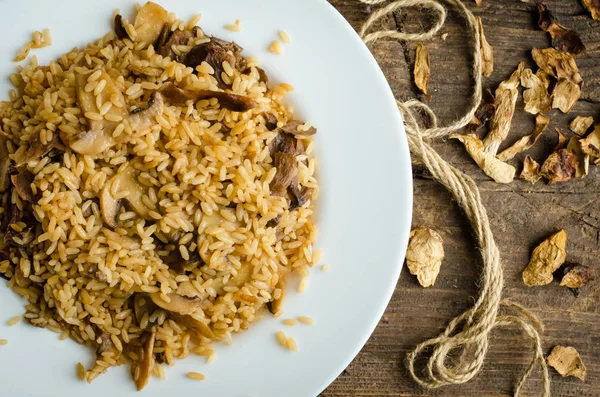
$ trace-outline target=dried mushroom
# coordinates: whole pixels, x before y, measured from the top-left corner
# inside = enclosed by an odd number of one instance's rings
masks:
[[[559,151],[551,154],[542,165],[541,171],[541,175],[548,180],[550,184],[571,181],[576,175],[580,165],[576,155],[572,150],[566,149],[560,149]]]
[[[430,98],[428,91],[430,72],[430,63],[429,56],[428,52],[426,48],[423,44],[418,44],[416,48],[416,55],[414,69],[414,80],[415,84],[421,91],[425,96],[428,101]]]
[[[496,158],[495,154],[488,153],[485,149],[484,144],[476,135],[472,134],[464,135],[454,134],[449,137],[452,139],[457,139],[463,143],[468,153],[482,170],[490,177],[499,183],[511,183],[514,179],[517,170],[511,165],[504,162]]]
[[[113,27],[115,34],[117,38],[122,40],[125,39],[130,39],[130,38],[124,26],[122,17],[119,13],[114,16],[113,23]]]
[[[167,21],[167,11],[158,4],[151,2],[147,2],[144,6],[140,8],[135,19],[134,24],[138,41],[142,41],[148,44],[154,44],[161,33],[164,25]]]
[[[546,285],[552,282],[553,278],[553,274],[565,261],[566,255],[567,234],[563,229],[548,238],[533,250],[529,264],[522,273],[523,282],[529,287]]]
[[[100,206],[105,223],[114,228],[118,227],[118,216],[123,203],[126,202],[136,214],[145,219],[152,219],[149,213],[152,209],[147,207],[142,201],[142,197],[147,194],[148,189],[137,180],[138,172],[133,166],[128,165],[108,181],[103,188],[100,195]]]
[[[10,164],[10,156],[9,158],[10,153],[8,149],[7,142],[6,138],[0,134],[0,192],[3,192],[7,190],[9,186],[9,177],[8,172]]]
[[[35,175],[24,167],[20,168],[10,167],[8,169],[8,174],[10,175],[10,179],[14,187],[14,190],[22,201],[29,203],[37,203],[37,199],[35,194],[34,194],[31,186],[34,180]]]
[[[594,20],[600,21],[600,0],[582,0],[582,5],[589,11],[591,15]]]
[[[528,68],[523,70],[521,77],[521,85],[527,89],[523,93],[523,97],[525,104],[525,111],[534,114],[549,111],[551,107],[551,103],[552,99],[548,92],[549,81],[542,80],[537,74],[533,74],[531,69]]]
[[[576,178],[582,178],[588,175],[589,170],[590,156],[584,153],[581,146],[581,142],[577,137],[572,137],[569,141],[566,148],[574,153],[578,161],[578,166],[576,170]]]
[[[580,54],[585,48],[585,47],[577,33],[559,24],[557,19],[554,16],[545,3],[538,3],[537,7],[539,15],[538,26],[550,35],[552,40],[552,47],[560,51],[573,53],[574,54]]]
[[[477,17],[478,28],[480,35],[480,42],[482,62],[482,76],[489,77],[493,73],[494,67],[494,61],[493,48],[488,42],[485,36],[483,28],[482,21],[481,17]]]
[[[594,131],[589,134],[586,138],[580,140],[581,146],[584,153],[589,155],[593,160],[600,158],[600,124],[595,126]]]
[[[237,112],[245,112],[254,108],[257,107],[257,103],[253,100],[247,97],[231,93],[223,92],[219,91],[205,90],[194,91],[181,89],[171,82],[168,82],[163,85],[160,90],[162,94],[171,104],[179,106],[184,106],[188,100],[195,102],[205,99],[216,98],[221,106],[223,108]]]
[[[559,128],[555,128],[555,130],[557,134],[557,144],[554,148],[553,151],[558,151],[561,149],[565,148],[567,145],[569,140],[566,136]]]
[[[593,117],[589,116],[590,117],[577,116],[570,124],[569,128],[576,134],[583,137],[594,123]]]
[[[284,286],[281,281],[276,285],[276,288],[279,288],[281,291],[280,297],[271,301],[267,304],[269,311],[274,315],[281,311],[283,305],[283,301],[285,297],[285,290]]]
[[[523,169],[520,175],[521,179],[528,181],[534,184],[542,178],[540,174],[540,164],[534,160],[528,155],[524,158]]]
[[[133,75],[137,76],[160,77],[164,71],[164,69],[157,67],[147,66],[136,64],[130,64],[126,67],[132,72]]]
[[[164,57],[168,57],[178,62],[182,62],[186,54],[178,54],[173,51],[173,46],[182,45],[187,45],[189,40],[196,37],[196,31],[198,28],[195,30],[185,30],[177,29],[171,33],[169,28],[166,33],[160,35],[157,41],[157,52]]]
[[[297,178],[297,161],[295,155],[287,153],[280,152],[275,154],[275,166],[277,170],[275,175],[270,185],[271,194],[278,196],[283,196],[294,179]]]
[[[572,263],[568,263],[562,267],[562,277],[560,285],[569,288],[574,292],[575,296],[579,296],[580,292],[580,288],[589,281],[593,281],[596,278],[594,270],[590,267],[579,264]]]
[[[161,293],[152,293],[148,295],[154,304],[167,311],[183,315],[189,315],[193,313],[201,306],[203,299],[197,296],[192,297],[180,295],[176,293],[171,293],[167,295],[168,301],[164,300]]]
[[[553,48],[545,49],[532,49],[532,57],[536,63],[545,73],[558,79],[557,85],[554,87],[552,108],[557,108],[566,113],[570,112],[572,108],[581,95],[581,90],[583,86],[583,81],[574,58],[570,53],[561,52]]]
[[[502,152],[497,156],[499,160],[503,161],[507,161],[513,158],[517,154],[526,150],[530,149],[539,139],[550,123],[550,119],[546,116],[540,113],[536,117],[536,124],[535,129],[533,133],[527,136],[521,138],[510,147]]]
[[[524,68],[524,62],[522,62],[508,80],[501,82],[495,93],[495,100],[496,110],[490,122],[490,131],[488,135],[484,140],[485,152],[493,156],[497,154],[500,145],[507,137],[510,129],[515,109],[518,93],[518,88],[520,81],[520,77]]]
[[[552,367],[563,377],[571,376],[576,377],[583,381],[585,380],[586,372],[586,368],[578,352],[573,347],[555,346],[550,354],[546,359],[548,365]]]
[[[146,108],[138,108],[128,116],[128,120],[133,129],[137,131],[146,131],[156,124],[156,116],[163,114],[164,108],[164,100],[162,94],[159,92],[154,92],[148,102]]]
[[[289,134],[296,136],[311,136],[317,133],[316,128],[303,122],[296,120],[292,120],[287,122],[285,126],[282,127],[282,131]]]
[[[153,355],[154,345],[156,338],[156,334],[157,330],[154,326],[146,335],[146,340],[143,346],[141,357],[137,365],[138,365],[137,376],[135,380],[136,386],[138,391],[141,391],[146,385],[149,379],[150,374],[153,364]]]
[[[243,48],[233,42],[229,42],[212,37],[209,42],[203,43],[196,46],[189,51],[183,60],[183,62],[186,66],[194,68],[205,62],[213,68],[214,72],[214,76],[220,88],[224,88],[228,85],[224,81],[222,75],[225,71],[223,66],[223,62],[227,62],[232,68],[243,71],[246,67],[246,62],[242,55]]]
[[[414,228],[411,232],[406,258],[408,267],[411,274],[416,275],[419,282],[423,287],[428,287],[433,286],[440,271],[441,264],[445,256],[442,237],[435,230],[424,228]]]

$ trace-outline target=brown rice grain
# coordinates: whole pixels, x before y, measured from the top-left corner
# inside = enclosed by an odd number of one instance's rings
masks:
[[[187,375],[188,378],[201,381],[206,379],[205,375],[202,374],[197,372],[188,372]]]
[[[9,326],[13,326],[19,322],[20,320],[20,316],[14,316],[7,321],[7,325]]]
[[[296,326],[298,324],[296,320],[292,319],[285,319],[281,321],[284,325],[291,326]]]

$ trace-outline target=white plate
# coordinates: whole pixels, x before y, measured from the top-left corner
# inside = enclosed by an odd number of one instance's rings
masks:
[[[7,338],[10,344],[0,347],[0,380],[2,396],[85,397],[194,395],[216,397],[248,396],[269,397],[315,397],[351,362],[372,333],[390,298],[401,270],[411,222],[412,184],[409,154],[402,124],[392,93],[378,65],[352,28],[336,10],[325,1],[261,0],[250,1],[164,0],[160,4],[184,20],[199,12],[203,13],[200,23],[207,33],[238,42],[246,49],[245,54],[258,55],[266,72],[275,80],[286,81],[296,87],[290,98],[302,115],[317,127],[317,154],[320,159],[319,177],[322,193],[318,201],[319,246],[324,252],[322,263],[329,264],[330,272],[323,272],[320,266],[313,268],[306,293],[291,292],[286,300],[284,318],[302,315],[314,317],[315,326],[282,327],[280,319],[268,318],[253,325],[249,331],[235,336],[233,346],[217,346],[217,360],[207,365],[201,357],[190,357],[167,369],[167,381],[152,379],[140,395],[136,392],[127,367],[112,368],[89,385],[76,380],[76,363],[92,364],[92,351],[71,341],[59,342],[57,334],[21,323],[10,328],[5,325],[8,318],[23,313],[24,301],[0,284],[0,338]],[[81,46],[109,31],[112,11],[118,7],[126,16],[133,11],[132,0],[37,0],[19,1],[0,1],[0,24],[8,33],[0,43],[0,76],[8,76],[16,65],[10,61],[35,29],[51,28],[54,44],[49,48],[33,51],[43,64],[75,46]],[[284,56],[277,56],[266,51],[281,29],[288,31],[293,43],[285,46]],[[274,334],[280,328],[297,340],[300,352],[292,353],[277,345]],[[200,371],[208,378],[202,382],[189,380],[184,376],[187,371]],[[233,21],[241,19],[242,33],[232,33],[223,28]],[[9,87],[7,79],[3,77],[0,91],[6,99]]]

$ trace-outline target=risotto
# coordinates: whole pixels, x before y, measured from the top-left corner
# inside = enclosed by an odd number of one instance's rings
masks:
[[[112,32],[82,49],[74,49],[42,67],[33,56],[10,77],[15,88],[10,91],[10,101],[0,103],[0,197],[0,276],[8,280],[7,285],[27,300],[25,321],[61,334],[93,349],[96,363],[88,369],[77,363],[77,375],[90,382],[109,367],[128,363],[138,390],[144,388],[150,376],[163,377],[165,366],[192,353],[213,358],[211,342],[231,340],[231,334],[241,331],[266,314],[281,315],[287,276],[293,272],[305,277],[312,262],[316,229],[312,222],[313,203],[318,193],[312,137],[317,129],[295,117],[292,108],[281,101],[292,88],[289,84],[271,84],[256,59],[243,57],[241,46],[205,34],[194,19],[187,24],[151,1],[139,8],[132,22],[115,13]]]

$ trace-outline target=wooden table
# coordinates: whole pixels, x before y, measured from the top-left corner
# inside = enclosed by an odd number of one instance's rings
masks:
[[[495,330],[492,335],[490,350],[483,371],[470,383],[432,391],[422,389],[411,380],[403,363],[407,353],[418,343],[437,335],[451,319],[469,308],[478,292],[477,283],[481,268],[481,260],[468,222],[444,188],[427,177],[422,168],[416,167],[414,175],[414,206],[413,225],[435,228],[445,239],[446,258],[435,286],[424,290],[407,271],[403,271],[389,307],[369,341],[354,361],[332,385],[322,393],[323,397],[346,396],[512,396],[513,384],[531,359],[530,345],[521,338],[518,329]],[[504,296],[524,304],[541,317],[547,326],[542,340],[546,354],[556,345],[571,345],[579,351],[587,368],[587,378],[584,383],[575,378],[562,378],[551,368],[553,396],[600,396],[600,280],[590,283],[577,299],[569,290],[554,283],[544,287],[528,288],[522,283],[521,272],[528,262],[531,250],[549,234],[561,228],[569,232],[568,259],[600,269],[600,168],[593,166],[587,178],[562,184],[550,185],[540,182],[535,185],[519,180],[507,185],[495,184],[480,171],[457,142],[439,141],[435,145],[443,157],[466,172],[478,182],[502,256],[506,286]],[[482,17],[487,38],[495,52],[495,72],[483,85],[494,89],[524,60],[533,68],[530,49],[549,47],[546,33],[537,29],[535,5],[515,0],[485,0],[482,6],[476,8],[473,0],[466,0],[469,7]],[[582,99],[568,116],[555,110],[547,114],[551,119],[550,129],[530,152],[537,161],[543,161],[557,142],[555,126],[568,133],[568,124],[576,115],[593,116],[600,123],[600,23],[593,20],[577,0],[547,0],[548,5],[562,23],[580,33],[588,50],[576,59],[585,83]],[[430,89],[433,97],[429,103],[445,124],[461,116],[470,92],[468,42],[462,21],[451,11],[449,21],[440,33],[449,33],[445,41],[438,37],[426,43],[430,55],[432,70]],[[412,81],[415,44],[381,40],[370,46],[398,99],[421,98]],[[408,31],[430,26],[432,18],[414,11],[399,11],[382,23],[385,27]],[[351,0],[329,0],[356,29],[366,20],[372,8]],[[523,111],[523,102],[520,96],[508,143],[533,131],[534,116]],[[540,375],[537,370],[526,386],[524,396],[540,396]],[[513,162],[519,172],[524,155],[519,155]]]

